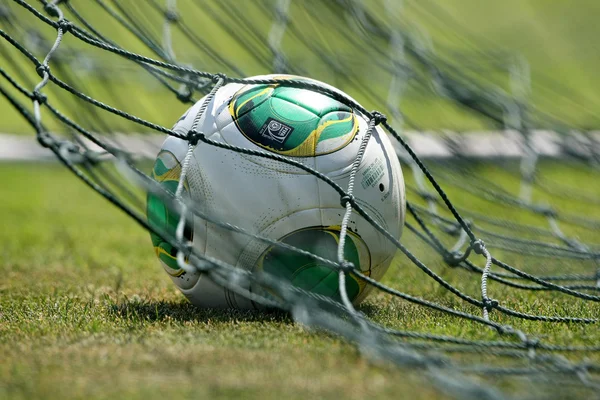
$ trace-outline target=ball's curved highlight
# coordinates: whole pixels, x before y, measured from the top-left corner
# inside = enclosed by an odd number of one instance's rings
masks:
[[[206,215],[240,227],[248,231],[308,251],[336,262],[341,220],[345,210],[336,191],[317,177],[294,166],[261,157],[246,155],[200,142],[194,150],[182,191]],[[273,84],[226,84],[218,90],[197,125],[197,130],[212,140],[240,147],[270,152],[289,157],[322,173],[346,190],[351,168],[368,127],[367,119],[357,110],[319,92],[284,85],[286,79],[302,79],[322,86],[348,97],[335,88],[314,80],[286,75],[266,75],[256,79],[274,79],[281,82]],[[191,218],[185,224],[184,235],[197,252],[254,272],[264,272],[304,289],[339,299],[338,272],[311,257],[286,250],[247,235],[227,230],[198,217]],[[383,130],[377,127],[372,134],[355,178],[354,193],[355,201],[395,238],[400,239],[405,216],[405,196],[403,176],[395,151]],[[178,266],[175,249],[156,235],[152,235],[152,242],[159,260],[174,282],[193,304],[203,307],[220,307],[253,308],[259,305],[214,283],[203,274],[186,272]],[[395,246],[358,214],[353,212],[350,222],[343,255],[366,275],[379,280],[387,270],[396,251]],[[171,193],[175,193],[181,174],[181,165],[188,150],[188,142],[170,136],[164,143],[153,168],[152,177]],[[151,225],[174,234],[180,217],[157,197],[150,193],[147,206],[148,220]],[[346,291],[356,305],[365,298],[371,288],[350,273],[346,280]],[[204,100],[202,99],[188,110],[172,129],[184,136],[188,133]],[[249,291],[265,293],[262,288],[248,287]]]

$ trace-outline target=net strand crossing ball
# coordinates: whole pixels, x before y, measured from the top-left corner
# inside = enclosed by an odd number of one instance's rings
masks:
[[[289,164],[220,148],[199,141],[193,153],[183,186],[183,195],[204,214],[239,227],[249,232],[299,248],[336,262],[341,223],[345,210],[336,191],[314,175]],[[291,158],[324,174],[347,191],[351,168],[368,128],[368,119],[358,111],[322,93],[284,84],[287,79],[300,79],[320,85],[349,98],[339,90],[318,81],[287,75],[267,75],[253,78],[277,80],[275,84],[227,84],[218,89],[198,123],[196,130],[212,140],[244,148],[265,151]],[[256,238],[220,227],[197,216],[191,217],[185,224],[184,239],[191,242],[196,252],[255,273],[265,273],[298,287],[339,300],[338,271],[308,256],[266,243]],[[382,129],[375,127],[356,174],[353,194],[357,203],[397,240],[401,236],[405,213],[405,193],[402,171],[392,144]],[[236,308],[260,308],[258,304],[215,283],[199,272],[189,273],[178,266],[175,248],[152,233],[154,249],[163,267],[177,286],[193,304],[201,307]],[[395,255],[397,247],[354,211],[349,222],[343,256],[363,273],[377,280],[381,279]],[[151,176],[173,195],[176,191],[181,174],[182,163],[188,150],[188,141],[168,136],[159,152]],[[174,235],[180,216],[157,196],[149,194],[147,212],[150,225]],[[351,273],[346,277],[346,291],[356,305],[367,296],[370,287]],[[203,103],[203,98],[188,110],[176,124],[173,131],[187,136]],[[261,288],[247,287],[249,291],[263,294]]]

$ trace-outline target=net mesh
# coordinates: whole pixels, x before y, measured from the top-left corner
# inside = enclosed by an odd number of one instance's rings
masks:
[[[459,398],[502,398],[535,383],[546,396],[560,397],[566,389],[589,396],[600,390],[598,345],[585,339],[587,326],[597,330],[600,281],[599,245],[592,243],[600,224],[587,210],[598,208],[597,188],[578,186],[563,177],[572,175],[591,182],[598,178],[599,138],[559,110],[576,107],[568,90],[543,77],[532,84],[527,62],[504,51],[483,52],[473,38],[461,38],[473,48],[468,56],[435,47],[426,30],[404,18],[402,2],[353,0],[292,2],[288,0],[244,2],[225,1],[203,2],[162,1],[130,2],[95,0],[82,11],[76,1],[4,1],[0,9],[2,58],[0,92],[36,131],[39,144],[51,150],[70,171],[141,225],[175,247],[181,268],[202,273],[215,282],[258,303],[286,310],[305,326],[330,331],[354,343],[367,358],[425,371],[428,382]],[[205,104],[226,82],[268,84],[273,80],[240,78],[267,72],[287,73],[315,77],[338,87],[378,111],[370,111],[352,100],[319,85],[292,79],[283,84],[318,91],[360,111],[369,119],[369,130],[350,170],[350,185],[341,188],[325,175],[291,158],[214,141],[195,128],[183,136],[165,127],[179,116],[156,114],[155,104],[192,104],[205,95]],[[181,196],[190,156],[196,146],[212,146],[284,163],[316,176],[338,193],[344,208],[337,259],[330,260],[250,232],[202,212],[202,208]],[[184,239],[185,217],[193,214],[216,225],[313,258],[339,272],[341,303],[300,289],[266,274],[254,274],[197,252]],[[401,242],[388,233],[353,196],[353,182],[366,144],[374,127],[382,126],[394,141],[407,177],[407,221]],[[369,278],[344,259],[343,249],[349,219],[353,212],[363,217],[397,247],[400,253],[383,283]],[[472,126],[502,129],[499,137],[438,132],[434,135],[417,135],[421,125],[400,104],[405,95],[454,109]],[[173,195],[149,178],[144,154],[151,156],[166,133],[190,143],[177,192]],[[147,223],[144,198],[150,192],[182,216],[175,235]],[[377,289],[371,303],[356,309],[347,296],[344,282],[349,273]],[[442,328],[410,329],[403,315],[410,313],[441,321],[464,319],[459,332],[445,333]],[[436,26],[454,33],[452,19],[432,3],[422,1],[415,9]],[[529,101],[532,90],[553,94],[553,102]],[[277,295],[265,297],[244,289],[258,283]],[[427,279],[430,284],[426,293],[411,292],[411,282]],[[556,324],[556,337],[539,337],[535,333],[548,324]],[[141,84],[152,89],[140,96],[126,91]],[[576,106],[594,124],[597,120],[588,106]],[[384,318],[377,305],[393,310],[396,318]],[[568,331],[576,331],[584,340],[570,343]],[[486,142],[498,140],[496,148],[486,152]],[[430,147],[443,149],[436,158]]]

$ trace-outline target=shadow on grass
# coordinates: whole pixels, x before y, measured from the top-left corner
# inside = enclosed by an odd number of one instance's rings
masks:
[[[293,319],[288,312],[276,309],[256,310],[221,309],[199,308],[185,301],[150,301],[125,299],[111,305],[110,310],[111,314],[122,319],[132,321],[143,321],[158,322],[170,320],[179,322],[194,321],[201,321],[228,322],[232,321],[247,322],[265,322],[294,323]],[[378,314],[382,311],[382,307],[372,303],[360,304],[357,309],[368,317]]]
[[[367,317],[371,317],[382,312],[385,308],[381,305],[376,304],[372,302],[367,302],[365,303],[361,303],[360,305],[356,307],[357,311],[361,312],[362,313]]]
[[[226,322],[230,321],[249,322],[267,322],[294,323],[288,312],[274,309],[264,310],[211,309],[207,308],[203,309],[184,301],[179,302],[157,301],[149,301],[125,299],[112,305],[110,309],[112,314],[119,318],[134,321],[144,321],[159,322],[168,320],[181,322],[192,321],[203,321]]]

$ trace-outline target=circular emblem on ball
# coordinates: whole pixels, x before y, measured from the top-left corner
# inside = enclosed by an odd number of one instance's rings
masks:
[[[229,104],[229,111],[239,130],[244,136],[258,146],[282,155],[301,157],[311,157],[332,153],[343,148],[354,139],[359,127],[357,118],[353,109],[336,100],[315,91],[292,87],[287,87],[284,82],[280,84],[264,85],[247,85],[235,94]]]
[[[319,261],[312,257],[275,246],[270,246],[262,255],[257,264],[257,269],[268,273],[272,276],[291,283],[295,286],[319,294],[340,300],[339,282],[338,271],[330,266]],[[336,260],[339,242],[340,230],[339,226],[315,226],[301,229],[293,232],[278,240],[281,242],[305,250],[320,257],[331,260]],[[348,230],[343,251],[345,259],[352,263],[367,276],[371,275],[371,256],[368,247],[361,237],[352,231]],[[366,286],[365,282],[359,279],[353,274],[348,274],[346,281],[346,292],[351,301],[357,298]]]

